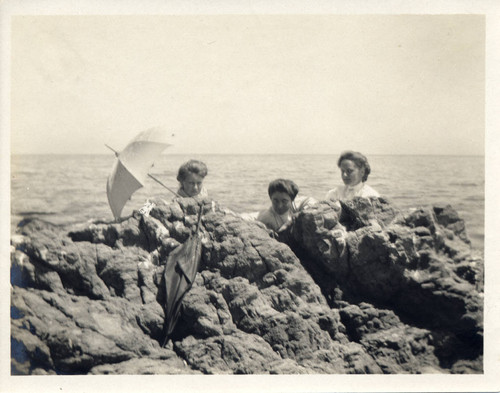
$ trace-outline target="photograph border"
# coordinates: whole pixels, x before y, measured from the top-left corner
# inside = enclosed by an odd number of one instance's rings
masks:
[[[499,120],[498,105],[500,73],[500,6],[494,1],[445,1],[425,2],[419,7],[418,2],[384,1],[311,1],[306,3],[301,1],[147,1],[141,2],[117,1],[52,1],[7,1],[0,3],[0,35],[1,39],[0,98],[0,162],[1,178],[0,213],[2,217],[0,231],[1,238],[0,251],[3,273],[0,287],[2,291],[0,321],[1,325],[0,392],[15,392],[31,391],[44,392],[64,391],[77,392],[101,391],[116,392],[141,391],[146,387],[148,391],[202,392],[349,392],[412,392],[419,391],[476,392],[499,391],[498,370],[500,370],[499,325],[500,305],[499,276],[500,246],[498,240],[500,216],[500,201],[494,175],[500,166]],[[486,68],[485,193],[485,248],[484,373],[480,375],[307,375],[200,376],[194,375],[156,376],[10,376],[10,290],[9,272],[10,262],[10,104],[10,19],[16,15],[103,15],[143,15],[176,14],[188,15],[239,14],[379,14],[481,14],[486,16]]]

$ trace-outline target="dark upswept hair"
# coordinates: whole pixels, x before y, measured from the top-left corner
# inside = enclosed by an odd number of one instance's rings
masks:
[[[180,166],[178,171],[177,180],[180,182],[184,181],[190,172],[196,174],[203,178],[207,175],[208,171],[207,166],[202,162],[198,160],[191,159]]]
[[[292,201],[294,200],[299,191],[299,188],[296,183],[290,180],[286,179],[277,179],[270,182],[268,188],[268,193],[270,198],[275,192],[282,192],[287,193],[290,197]]]
[[[364,174],[362,180],[364,182],[366,181],[371,171],[371,169],[367,159],[364,155],[359,152],[349,151],[344,151],[340,156],[338,160],[337,165],[340,169],[341,163],[344,160],[349,160],[353,161],[358,168],[364,169]]]

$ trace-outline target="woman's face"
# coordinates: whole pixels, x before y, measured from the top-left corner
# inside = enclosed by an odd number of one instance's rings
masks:
[[[203,181],[204,178],[197,174],[189,172],[184,180],[180,182],[183,190],[189,197],[193,197],[199,194],[201,190]]]
[[[345,185],[350,186],[354,186],[358,184],[362,181],[364,174],[364,168],[359,168],[353,161],[346,159],[342,160],[340,165],[341,175],[343,181]]]
[[[272,208],[273,206],[274,211],[280,215],[284,214],[288,211],[289,211],[292,205],[292,201],[290,197],[287,193],[283,192],[274,192],[271,196]]]

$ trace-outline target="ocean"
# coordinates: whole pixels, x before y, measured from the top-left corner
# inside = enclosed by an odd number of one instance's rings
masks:
[[[97,219],[102,220],[114,220],[106,197],[106,182],[115,158],[112,153],[100,155],[12,155],[11,160],[11,230],[14,234],[16,226],[23,217],[39,217],[56,224],[68,224]],[[402,209],[439,204],[450,204],[465,221],[467,232],[474,248],[483,251],[484,245],[485,159],[481,156],[430,156],[374,155],[368,157],[372,170],[367,183],[375,189],[395,206]],[[177,189],[176,175],[178,167],[190,158],[202,160],[207,164],[209,171],[204,183],[211,197],[225,207],[237,212],[252,212],[268,207],[270,202],[267,193],[267,183],[276,178],[290,178],[299,185],[301,195],[323,199],[328,190],[341,183],[340,172],[336,165],[337,155],[176,155],[164,154],[156,162],[150,173],[172,189]],[[138,209],[151,197],[162,197],[170,200],[173,195],[150,178],[146,185],[133,194],[123,210],[122,216],[127,215]]]

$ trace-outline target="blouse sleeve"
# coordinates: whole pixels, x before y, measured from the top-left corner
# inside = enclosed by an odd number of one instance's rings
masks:
[[[317,202],[314,198],[310,197],[303,196],[299,196],[295,198],[294,202],[295,210],[297,211],[301,211],[307,209],[316,204],[317,204]]]
[[[376,190],[369,186],[365,184],[362,190],[362,192],[361,196],[366,198],[375,197],[380,197],[380,195]]]
[[[328,191],[328,192],[325,197],[326,200],[331,200],[335,201],[340,199],[338,188],[338,187]]]

